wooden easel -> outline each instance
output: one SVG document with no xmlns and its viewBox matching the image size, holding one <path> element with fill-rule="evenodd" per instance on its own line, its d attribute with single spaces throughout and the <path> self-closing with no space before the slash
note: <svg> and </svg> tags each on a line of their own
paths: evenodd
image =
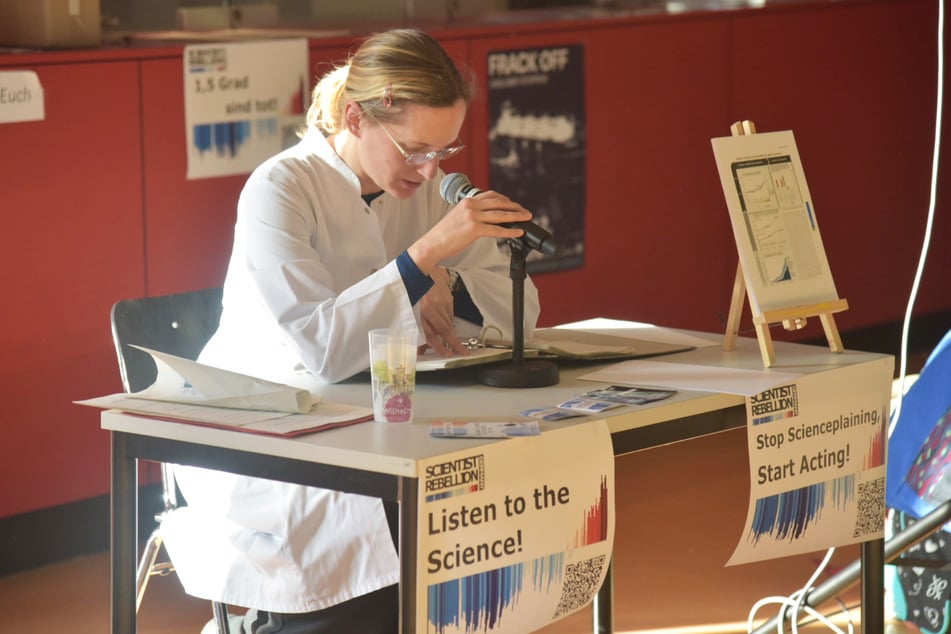
<svg viewBox="0 0 951 634">
<path fill-rule="evenodd" d="M 781 323 L 787 331 L 795 331 L 806 327 L 808 317 L 819 317 L 830 348 L 834 352 L 842 352 L 844 348 L 832 314 L 846 310 L 849 306 L 844 298 L 814 304 L 797 306 L 763 312 L 760 316 L 756 314 L 751 303 L 753 322 L 759 343 L 764 367 L 770 367 L 775 361 L 775 352 L 769 328 L 770 324 Z M 737 268 L 727 322 L 724 343 L 724 351 L 733 351 L 738 334 L 740 322 L 747 290 L 741 262 L 739 262 Z M 746 120 L 731 124 L 731 132 L 733 136 L 752 134 L 756 132 L 753 122 Z"/>
</svg>

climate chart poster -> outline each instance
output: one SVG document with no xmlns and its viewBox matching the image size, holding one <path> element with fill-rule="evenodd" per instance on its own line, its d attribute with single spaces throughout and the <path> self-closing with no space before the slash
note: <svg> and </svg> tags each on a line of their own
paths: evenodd
<svg viewBox="0 0 951 634">
<path fill-rule="evenodd" d="M 303 124 L 308 98 L 308 52 L 306 39 L 187 45 L 183 54 L 187 167 L 187 179 L 196 179 L 249 173 L 267 158 L 294 144 L 297 140 L 296 132 Z"/>
<path fill-rule="evenodd" d="M 711 139 L 753 314 L 760 315 L 769 311 L 836 300 L 838 297 L 820 233 L 816 212 L 793 133 L 788 130 Z"/>
<path fill-rule="evenodd" d="M 521 634 L 536 630 L 590 604 L 605 578 L 612 555 L 614 532 L 614 460 L 610 434 L 604 421 L 593 422 L 550 430 L 538 436 L 512 438 L 441 456 L 421 464 L 416 613 L 417 631 L 432 634 L 484 632 Z"/>
</svg>

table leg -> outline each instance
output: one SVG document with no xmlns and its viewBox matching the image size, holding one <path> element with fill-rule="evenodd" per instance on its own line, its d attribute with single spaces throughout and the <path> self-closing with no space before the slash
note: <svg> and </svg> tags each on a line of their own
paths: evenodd
<svg viewBox="0 0 951 634">
<path fill-rule="evenodd" d="M 862 575 L 861 598 L 861 616 L 862 630 L 864 634 L 883 634 L 884 626 L 884 567 L 885 563 L 884 544 L 884 539 L 871 540 L 861 544 L 861 565 Z"/>
<path fill-rule="evenodd" d="M 134 634 L 136 630 L 136 590 L 135 586 L 137 545 L 137 467 L 135 458 L 129 456 L 127 448 L 127 435 L 112 431 L 111 536 L 111 634 Z"/>
<path fill-rule="evenodd" d="M 593 603 L 593 632 L 596 634 L 613 634 L 613 559 L 609 563 L 604 582 L 595 597 Z"/>
<path fill-rule="evenodd" d="M 400 576 L 399 592 L 400 610 L 400 634 L 416 634 L 416 574 L 417 552 L 418 512 L 418 479 L 401 477 L 399 485 L 399 512 Z"/>
</svg>

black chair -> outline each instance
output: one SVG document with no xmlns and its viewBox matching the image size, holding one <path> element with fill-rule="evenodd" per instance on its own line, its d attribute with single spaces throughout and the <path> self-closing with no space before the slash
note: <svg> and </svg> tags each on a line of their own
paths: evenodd
<svg viewBox="0 0 951 634">
<path fill-rule="evenodd" d="M 207 289 L 160 296 L 121 300 L 112 307 L 111 324 L 123 388 L 127 392 L 139 391 L 151 385 L 156 378 L 157 369 L 150 355 L 129 345 L 133 344 L 195 360 L 217 328 L 221 313 L 222 288 Z M 170 561 L 157 561 L 163 542 L 161 528 L 163 519 L 179 506 L 172 469 L 161 463 L 163 508 L 156 516 L 157 526 L 148 539 L 137 569 L 137 587 L 136 608 L 140 605 L 151 576 L 167 574 L 175 569 Z M 219 634 L 228 634 L 227 605 L 213 601 L 214 618 Z"/>
</svg>

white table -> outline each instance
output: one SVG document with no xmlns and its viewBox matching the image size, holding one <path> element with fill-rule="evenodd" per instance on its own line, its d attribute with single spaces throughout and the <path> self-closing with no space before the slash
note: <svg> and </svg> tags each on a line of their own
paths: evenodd
<svg viewBox="0 0 951 634">
<path fill-rule="evenodd" d="M 547 388 L 513 389 L 487 387 L 474 382 L 471 368 L 417 375 L 416 411 L 413 424 L 361 424 L 293 438 L 280 438 L 165 421 L 113 411 L 103 411 L 100 425 L 112 434 L 112 576 L 111 621 L 113 634 L 131 634 L 136 631 L 135 578 L 137 555 L 137 528 L 138 460 L 187 464 L 377 497 L 400 503 L 401 632 L 416 632 L 414 601 L 415 586 L 418 461 L 498 440 L 433 439 L 428 436 L 429 423 L 437 419 L 506 420 L 527 408 L 553 405 L 603 384 L 577 379 L 601 366 L 589 364 L 561 363 L 559 384 Z M 605 413 L 616 456 L 746 425 L 744 397 L 732 394 L 680 390 L 671 398 L 640 406 L 629 406 Z M 826 348 L 778 342 L 776 371 L 809 374 L 880 360 L 886 355 L 849 351 L 837 355 Z M 862 607 L 865 634 L 881 633 L 884 619 L 883 587 L 884 542 L 880 539 L 862 544 Z M 719 347 L 707 347 L 663 357 L 664 362 L 763 370 L 756 339 L 739 339 L 735 350 L 727 353 Z M 323 396 L 329 401 L 370 406 L 370 389 L 365 377 L 326 387 Z M 613 632 L 610 573 L 594 605 L 594 631 L 603 634 Z M 586 419 L 572 419 L 556 423 L 542 423 L 543 430 L 585 423 Z"/>
</svg>

